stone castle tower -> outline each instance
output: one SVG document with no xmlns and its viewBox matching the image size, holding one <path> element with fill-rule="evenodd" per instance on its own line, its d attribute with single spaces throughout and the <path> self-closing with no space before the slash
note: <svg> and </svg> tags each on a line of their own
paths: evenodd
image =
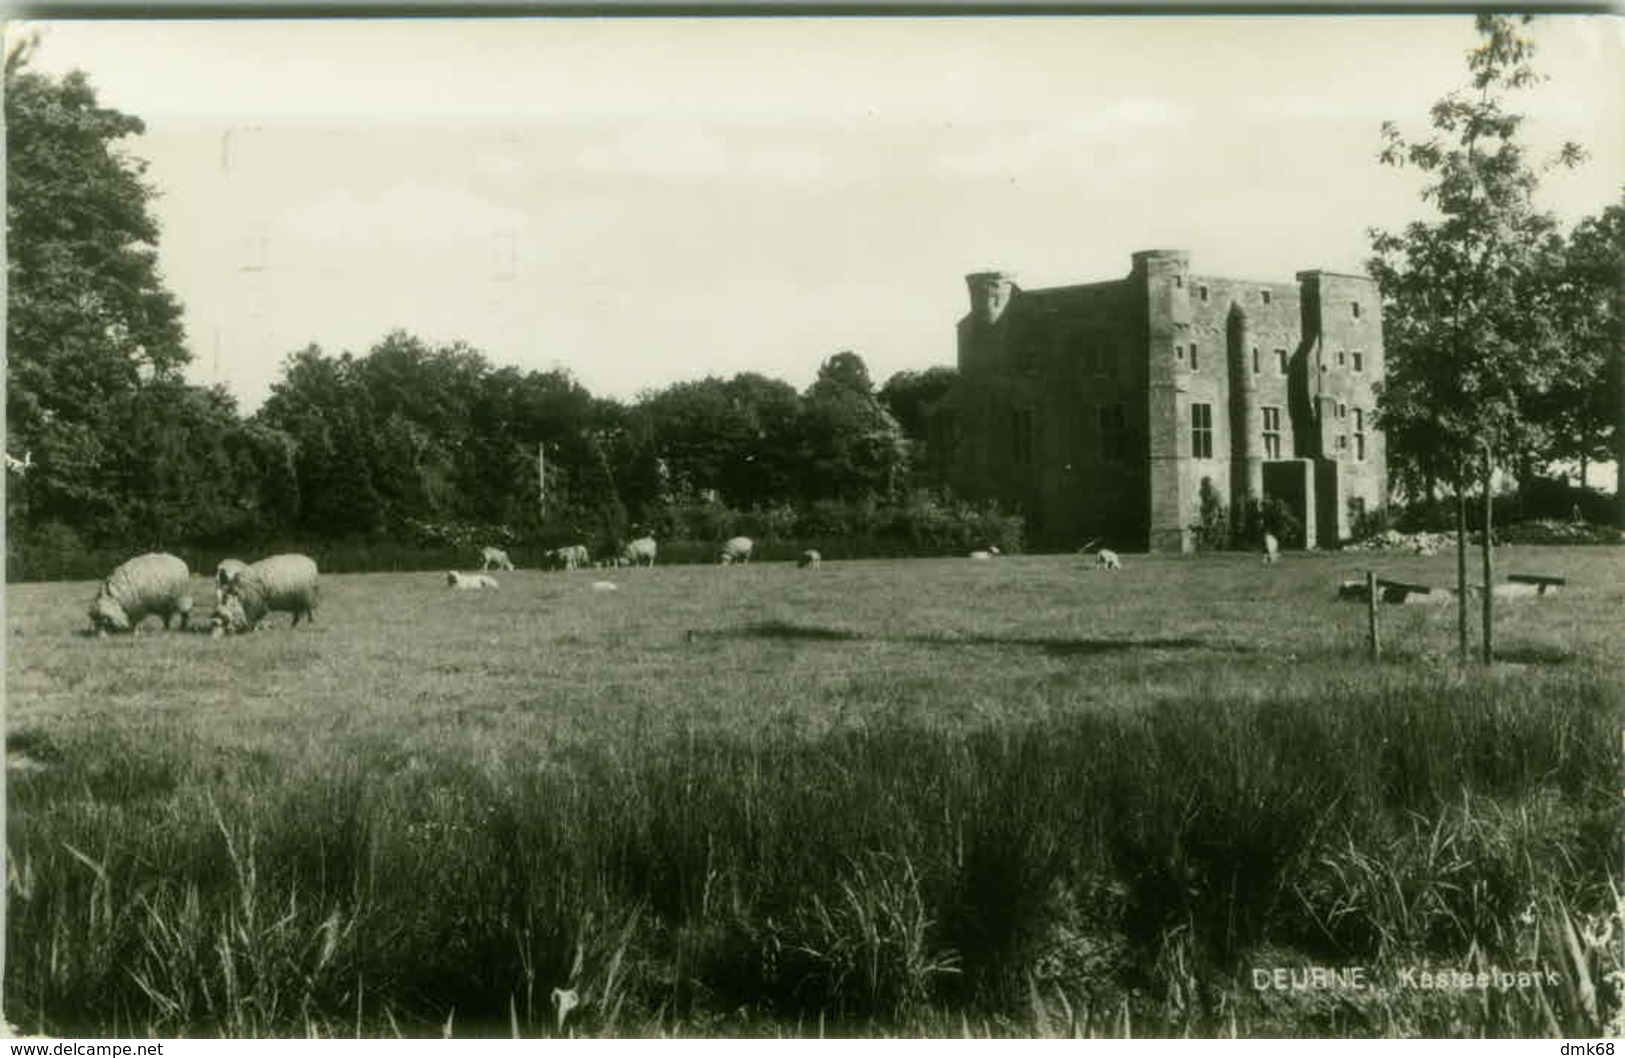
<svg viewBox="0 0 1625 1058">
<path fill-rule="evenodd" d="M 1130 275 L 1120 280 L 1028 291 L 1001 271 L 966 276 L 971 311 L 958 323 L 959 382 L 933 426 L 949 483 L 965 498 L 994 501 L 1026 515 L 1034 542 L 1066 547 L 1095 536 L 1119 550 L 1190 551 L 1204 484 L 1226 504 L 1265 499 L 1282 500 L 1304 523 L 1309 546 L 1327 546 L 1349 536 L 1353 519 L 1386 503 L 1385 446 L 1371 419 L 1384 362 L 1378 292 L 1369 277 L 1302 271 L 1291 284 L 1191 274 L 1187 252 L 1149 249 L 1132 255 Z"/>
</svg>

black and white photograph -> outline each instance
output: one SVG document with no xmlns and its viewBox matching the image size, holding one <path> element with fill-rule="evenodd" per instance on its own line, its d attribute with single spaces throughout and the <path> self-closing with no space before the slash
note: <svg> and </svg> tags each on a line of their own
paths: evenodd
<svg viewBox="0 0 1625 1058">
<path fill-rule="evenodd" d="M 1625 19 L 1606 13 L 649 14 L 635 16 L 15 19 L 5 24 L 5 538 L 3 1035 L 58 1040 L 583 1040 L 1502 1039 L 1607 1048 L 1625 1032 L 1625 665 Z"/>
</svg>

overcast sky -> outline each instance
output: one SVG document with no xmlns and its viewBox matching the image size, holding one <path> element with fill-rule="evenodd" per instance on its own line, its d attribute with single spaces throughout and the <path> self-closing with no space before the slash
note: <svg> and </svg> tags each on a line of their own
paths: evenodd
<svg viewBox="0 0 1625 1058">
<path fill-rule="evenodd" d="M 148 134 L 126 147 L 152 163 L 165 279 L 183 302 L 197 380 L 224 383 L 250 411 L 262 401 L 288 353 L 309 344 L 361 353 L 394 327 L 433 341 L 467 340 L 500 366 L 566 367 L 595 394 L 623 398 L 673 381 L 754 369 L 805 387 L 824 358 L 846 348 L 862 354 L 878 383 L 897 370 L 954 363 L 954 322 L 966 311 L 965 273 L 1000 267 L 1031 288 L 1122 277 L 1138 248 L 1188 248 L 1194 271 L 1284 282 L 1304 268 L 1361 271 L 1369 230 L 1423 216 L 1416 175 L 1377 165 L 1381 121 L 1422 136 L 1430 104 L 1465 80 L 1464 54 L 1477 40 L 1469 16 L 1422 17 L 1018 18 L 39 23 L 38 68 L 86 70 L 105 104 L 142 117 Z M 1530 142 L 1545 152 L 1572 138 L 1593 152 L 1583 171 L 1548 177 L 1542 203 L 1570 222 L 1616 201 L 1625 177 L 1625 19 L 1576 15 L 1537 20 L 1538 64 L 1551 81 L 1520 98 Z"/>
</svg>

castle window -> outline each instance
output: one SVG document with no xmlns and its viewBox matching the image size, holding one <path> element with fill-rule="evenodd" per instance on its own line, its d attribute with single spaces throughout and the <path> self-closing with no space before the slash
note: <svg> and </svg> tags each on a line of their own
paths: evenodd
<svg viewBox="0 0 1625 1058">
<path fill-rule="evenodd" d="M 1339 368 L 1346 366 L 1346 352 L 1341 350 L 1337 354 L 1337 365 Z"/>
<path fill-rule="evenodd" d="M 1192 434 L 1192 457 L 1199 459 L 1212 459 L 1213 450 L 1212 405 L 1203 403 L 1192 403 L 1191 408 Z"/>
<path fill-rule="evenodd" d="M 1272 295 L 1271 291 L 1265 290 L 1261 292 L 1262 303 L 1266 305 L 1271 304 L 1272 299 Z"/>
<path fill-rule="evenodd" d="M 1348 407 L 1345 403 L 1338 403 L 1337 408 L 1337 418 L 1347 418 Z"/>
<path fill-rule="evenodd" d="M 1281 409 L 1277 407 L 1262 407 L 1264 453 L 1266 458 L 1274 460 L 1281 458 L 1282 441 L 1281 432 Z"/>
<path fill-rule="evenodd" d="M 1193 371 L 1199 369 L 1198 352 L 1198 346 L 1193 342 L 1190 346 L 1190 367 Z"/>
<path fill-rule="evenodd" d="M 1260 373 L 1260 356 L 1258 347 L 1252 347 L 1251 352 L 1252 372 L 1256 374 Z"/>
<path fill-rule="evenodd" d="M 1102 405 L 1099 409 L 1100 449 L 1102 458 L 1106 460 L 1116 462 L 1125 460 L 1128 456 L 1127 430 L 1124 408 L 1122 404 Z"/>
<path fill-rule="evenodd" d="M 1185 357 L 1184 345 L 1176 343 L 1174 347 L 1177 359 L 1183 364 Z"/>
<path fill-rule="evenodd" d="M 1347 434 L 1340 434 L 1336 439 L 1336 448 L 1339 453 L 1346 453 L 1349 446 L 1349 438 Z"/>
<path fill-rule="evenodd" d="M 1352 368 L 1355 372 L 1359 372 L 1363 371 L 1363 355 L 1360 351 L 1351 352 Z"/>
<path fill-rule="evenodd" d="M 1355 458 L 1363 462 L 1366 457 L 1366 441 L 1364 415 L 1361 409 L 1355 408 L 1354 413 L 1354 422 Z"/>
<path fill-rule="evenodd" d="M 1174 280 L 1174 285 L 1176 289 L 1183 289 L 1184 284 L 1182 275 L 1175 274 L 1173 278 Z"/>
<path fill-rule="evenodd" d="M 1201 301 L 1206 302 L 1209 300 L 1209 287 L 1205 284 L 1200 284 L 1198 290 L 1199 296 Z"/>
<path fill-rule="evenodd" d="M 1352 318 L 1356 319 L 1361 318 L 1361 307 L 1359 302 L 1355 301 L 1351 303 Z"/>
<path fill-rule="evenodd" d="M 1036 429 L 1033 408 L 1020 408 L 1014 410 L 1011 417 L 1012 439 L 1012 454 L 1015 462 L 1021 465 L 1032 465 L 1034 458 Z"/>
<path fill-rule="evenodd" d="M 1279 348 L 1274 351 L 1277 361 L 1278 373 L 1283 376 L 1287 375 L 1288 371 L 1288 363 L 1287 350 Z"/>
</svg>

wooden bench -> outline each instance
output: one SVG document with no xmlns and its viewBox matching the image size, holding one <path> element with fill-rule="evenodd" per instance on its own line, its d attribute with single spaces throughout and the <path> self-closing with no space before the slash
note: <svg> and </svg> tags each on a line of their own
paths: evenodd
<svg viewBox="0 0 1625 1058">
<path fill-rule="evenodd" d="M 1537 596 L 1543 596 L 1550 592 L 1555 594 L 1557 587 L 1561 585 L 1566 585 L 1566 578 L 1555 576 L 1530 574 L 1510 573 L 1507 578 L 1510 583 L 1515 584 L 1532 586 Z"/>
</svg>

